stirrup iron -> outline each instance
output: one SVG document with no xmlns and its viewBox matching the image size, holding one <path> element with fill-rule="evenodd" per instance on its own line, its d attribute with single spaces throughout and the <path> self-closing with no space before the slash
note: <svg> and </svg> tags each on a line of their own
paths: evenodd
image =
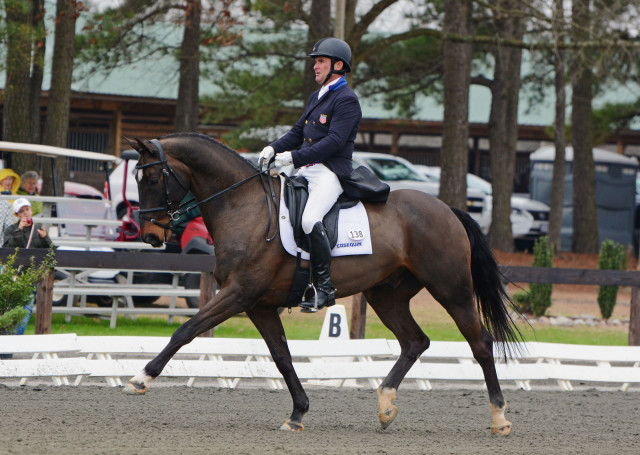
<svg viewBox="0 0 640 455">
<path fill-rule="evenodd" d="M 316 288 L 313 283 L 309 283 L 303 294 L 301 302 L 300 301 L 301 312 L 306 313 L 316 313 L 318 310 L 318 293 Z M 306 297 L 309 290 L 313 290 L 313 296 L 311 301 L 306 300 Z M 310 306 L 312 302 L 313 306 Z"/>
</svg>

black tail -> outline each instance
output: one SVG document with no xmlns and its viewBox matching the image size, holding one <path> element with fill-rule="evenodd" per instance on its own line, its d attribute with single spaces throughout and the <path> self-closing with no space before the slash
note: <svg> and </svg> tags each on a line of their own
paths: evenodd
<svg viewBox="0 0 640 455">
<path fill-rule="evenodd" d="M 470 241 L 471 249 L 471 269 L 474 291 L 478 304 L 478 308 L 482 316 L 485 326 L 495 341 L 499 342 L 498 348 L 500 353 L 507 357 L 511 357 L 521 351 L 520 343 L 523 339 L 520 331 L 509 313 L 510 309 L 519 314 L 517 307 L 515 306 L 504 288 L 503 282 L 509 282 L 500 271 L 496 260 L 486 238 L 477 222 L 467 213 L 451 206 L 451 209 L 464 226 Z"/>
</svg>

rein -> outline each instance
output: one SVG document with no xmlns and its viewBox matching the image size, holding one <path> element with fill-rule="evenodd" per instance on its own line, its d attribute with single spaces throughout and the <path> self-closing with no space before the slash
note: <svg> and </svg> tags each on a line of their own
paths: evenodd
<svg viewBox="0 0 640 455">
<path fill-rule="evenodd" d="M 268 222 L 265 237 L 266 242 L 270 242 L 274 239 L 278 232 L 278 225 L 276 225 L 276 230 L 272 237 L 268 237 L 270 229 L 273 210 L 276 206 L 276 198 L 272 180 L 273 179 L 267 178 L 269 191 L 264 181 L 266 173 L 272 168 L 273 159 L 269 161 L 266 169 L 262 170 L 262 161 L 260 164 L 260 171 L 198 202 L 193 199 L 180 204 L 175 211 L 171 209 L 172 202 L 168 180 L 170 176 L 173 176 L 181 187 L 187 192 L 190 190 L 184 185 L 172 168 L 168 165 L 162 144 L 158 140 L 155 139 L 148 141 L 155 146 L 158 152 L 159 160 L 153 162 L 135 166 L 136 170 L 158 165 L 162 166 L 162 172 L 164 179 L 166 202 L 166 206 L 139 210 L 139 217 L 166 230 L 172 230 L 174 221 L 193 210 L 197 207 L 241 186 L 256 177 L 260 177 L 261 183 L 267 199 L 268 213 Z M 169 215 L 170 221 L 168 225 L 146 215 L 148 213 L 157 212 L 164 211 Z"/>
</svg>

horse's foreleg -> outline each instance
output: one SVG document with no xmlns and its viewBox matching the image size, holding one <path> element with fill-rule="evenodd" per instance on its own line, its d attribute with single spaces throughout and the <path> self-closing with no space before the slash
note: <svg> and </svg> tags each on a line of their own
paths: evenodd
<svg viewBox="0 0 640 455">
<path fill-rule="evenodd" d="M 397 414 L 397 407 L 392 403 L 396 398 L 397 389 L 409 370 L 424 351 L 429 347 L 430 341 L 415 321 L 409 310 L 409 299 L 416 293 L 420 286 L 413 286 L 408 279 L 404 288 L 393 289 L 382 286 L 365 293 L 367 300 L 381 320 L 394 334 L 397 338 L 401 347 L 400 356 L 387 376 L 377 390 L 378 400 L 378 417 L 383 429 L 392 423 Z"/>
<path fill-rule="evenodd" d="M 301 421 L 309 408 L 309 400 L 293 367 L 292 358 L 288 347 L 284 330 L 282 323 L 275 307 L 269 307 L 267 308 L 255 308 L 250 311 L 246 311 L 248 316 L 261 334 L 267 345 L 273 359 L 278 369 L 283 377 L 292 397 L 293 403 L 293 410 L 291 415 L 287 421 L 279 428 L 282 430 L 297 431 L 301 431 L 305 428 Z"/>
<path fill-rule="evenodd" d="M 237 294 L 228 288 L 223 289 L 204 306 L 193 317 L 183 324 L 173 333 L 167 346 L 152 360 L 148 363 L 140 373 L 132 378 L 125 386 L 124 391 L 131 394 L 145 394 L 149 388 L 149 383 L 159 375 L 169 361 L 181 347 L 192 341 L 195 337 L 216 326 L 232 316 L 244 310 L 238 302 Z"/>
</svg>

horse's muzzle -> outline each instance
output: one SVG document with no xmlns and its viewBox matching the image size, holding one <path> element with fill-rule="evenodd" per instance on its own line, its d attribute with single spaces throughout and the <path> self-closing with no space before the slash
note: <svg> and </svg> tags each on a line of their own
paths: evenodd
<svg viewBox="0 0 640 455">
<path fill-rule="evenodd" d="M 161 247 L 164 243 L 157 234 L 153 233 L 147 233 L 149 234 L 145 234 L 142 238 L 144 242 L 149 244 L 155 248 Z"/>
</svg>

